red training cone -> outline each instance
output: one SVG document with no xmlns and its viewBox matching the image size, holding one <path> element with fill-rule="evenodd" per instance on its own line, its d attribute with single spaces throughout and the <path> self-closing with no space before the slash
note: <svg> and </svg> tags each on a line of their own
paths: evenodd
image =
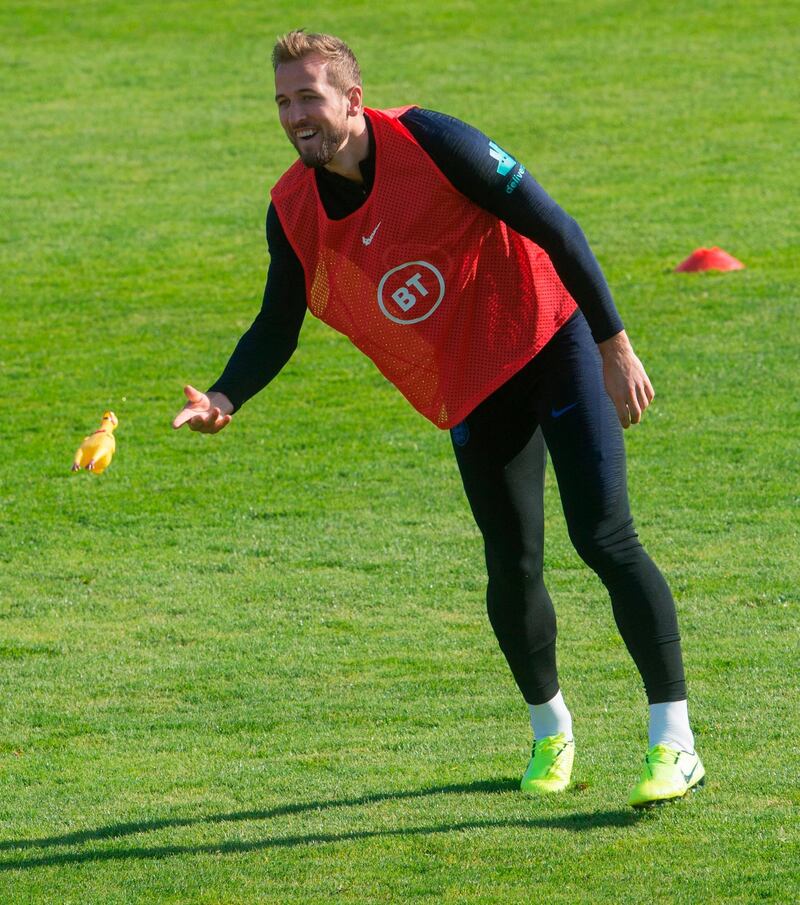
<svg viewBox="0 0 800 905">
<path fill-rule="evenodd" d="M 744 264 L 720 248 L 715 246 L 709 249 L 705 248 L 696 249 L 693 253 L 675 268 L 675 272 L 693 272 L 713 270 L 722 271 L 728 271 L 744 269 Z"/>
</svg>

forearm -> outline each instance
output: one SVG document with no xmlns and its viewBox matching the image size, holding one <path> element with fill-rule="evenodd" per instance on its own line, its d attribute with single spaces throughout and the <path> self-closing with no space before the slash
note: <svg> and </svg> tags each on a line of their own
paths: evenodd
<svg viewBox="0 0 800 905">
<path fill-rule="evenodd" d="M 296 348 L 299 327 L 278 327 L 262 321 L 258 316 L 249 330 L 241 337 L 222 374 L 209 389 L 208 394 L 224 395 L 231 405 L 230 413 L 237 411 L 245 402 L 263 389 L 273 380 L 288 361 Z"/>
<path fill-rule="evenodd" d="M 490 211 L 517 232 L 539 245 L 548 255 L 560 279 L 587 319 L 595 341 L 599 344 L 623 330 L 623 323 L 614 303 L 611 292 L 601 268 L 579 224 L 561 208 L 523 168 L 522 177 L 508 185 L 515 185 L 513 191 L 493 192 L 490 203 Z M 514 170 L 508 175 L 513 178 Z"/>
<path fill-rule="evenodd" d="M 538 243 L 547 252 L 559 277 L 586 317 L 595 341 L 599 344 L 620 333 L 624 326 L 613 300 L 611 292 L 598 261 L 593 253 L 579 224 L 561 210 L 561 216 L 557 217 L 555 227 L 544 234 L 540 233 Z M 519 223 L 518 231 L 535 241 L 524 229 L 524 223 Z"/>
<path fill-rule="evenodd" d="M 302 267 L 287 239 L 273 206 L 269 206 L 267 216 L 266 231 L 270 257 L 270 263 L 261 310 L 248 331 L 241 337 L 222 374 L 208 392 L 223 393 L 236 411 L 250 398 L 262 390 L 281 370 L 295 351 L 306 308 L 304 275 Z"/>
</svg>

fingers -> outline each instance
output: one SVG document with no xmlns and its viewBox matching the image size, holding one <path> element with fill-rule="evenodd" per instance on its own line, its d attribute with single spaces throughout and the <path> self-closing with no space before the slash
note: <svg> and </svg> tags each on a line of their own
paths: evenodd
<svg viewBox="0 0 800 905">
<path fill-rule="evenodd" d="M 223 429 L 231 420 L 231 414 L 223 414 L 221 409 L 217 405 L 212 405 L 208 395 L 200 392 L 189 384 L 183 388 L 188 401 L 172 422 L 172 429 L 178 429 L 188 423 L 190 429 L 197 432 L 208 433 L 216 433 Z M 227 398 L 222 394 L 218 394 L 214 397 L 218 402 L 221 397 L 227 408 L 228 402 Z"/>
<path fill-rule="evenodd" d="M 652 395 L 648 395 L 646 386 L 642 385 L 638 385 L 636 388 L 637 400 L 642 416 L 648 407 L 652 399 Z"/>
<path fill-rule="evenodd" d="M 621 403 L 616 404 L 617 412 L 622 426 L 625 430 L 632 425 L 641 423 L 645 411 L 651 403 L 655 395 L 653 388 L 646 376 L 644 382 L 636 384 L 628 388 L 626 396 Z"/>
<path fill-rule="evenodd" d="M 640 379 L 635 383 L 635 389 L 637 401 L 642 414 L 654 399 L 655 393 L 651 383 L 644 369 L 642 367 Z"/>
<path fill-rule="evenodd" d="M 187 406 L 179 412 L 177 416 L 172 420 L 172 429 L 178 429 L 190 419 L 196 413 L 188 406 Z"/>
<path fill-rule="evenodd" d="M 191 430 L 199 432 L 213 434 L 218 432 L 224 428 L 231 420 L 231 415 L 222 415 L 221 411 L 218 407 L 214 406 L 207 412 L 195 413 L 190 417 L 188 422 Z"/>
<path fill-rule="evenodd" d="M 189 426 L 191 430 L 202 432 L 213 432 L 213 427 L 216 423 L 218 417 L 220 413 L 219 409 L 215 407 L 211 407 L 208 411 L 202 412 L 196 412 L 189 418 Z"/>
<path fill-rule="evenodd" d="M 630 349 L 622 356 L 607 354 L 603 355 L 604 369 L 604 377 L 607 391 L 613 402 L 620 422 L 624 430 L 641 422 L 644 413 L 652 401 L 655 395 L 652 385 L 640 361 Z"/>
<path fill-rule="evenodd" d="M 172 429 L 178 429 L 184 424 L 192 419 L 199 413 L 207 413 L 210 408 L 210 402 L 206 394 L 202 393 L 189 384 L 184 387 L 184 393 L 187 399 L 187 403 L 184 407 L 172 421 Z"/>
<path fill-rule="evenodd" d="M 217 433 L 225 427 L 231 420 L 231 415 L 223 415 L 220 409 L 215 406 L 212 409 L 210 414 L 214 416 L 209 418 L 206 433 Z"/>
<path fill-rule="evenodd" d="M 649 403 L 644 393 L 644 390 L 634 386 L 628 388 L 619 401 L 615 400 L 615 406 L 621 424 L 623 429 L 627 429 L 633 424 L 640 424 L 643 414 Z"/>
</svg>

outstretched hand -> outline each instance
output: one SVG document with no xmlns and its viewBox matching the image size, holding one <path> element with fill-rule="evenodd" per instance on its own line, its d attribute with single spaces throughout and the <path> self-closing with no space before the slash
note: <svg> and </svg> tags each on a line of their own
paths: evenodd
<svg viewBox="0 0 800 905">
<path fill-rule="evenodd" d="M 184 424 L 188 423 L 190 430 L 211 434 L 219 432 L 230 422 L 233 406 L 229 399 L 224 394 L 216 392 L 206 395 L 190 385 L 183 387 L 188 402 L 172 421 L 172 429 L 178 429 Z"/>
<path fill-rule="evenodd" d="M 602 357 L 604 378 L 606 389 L 616 409 L 621 425 L 625 429 L 641 421 L 644 412 L 654 398 L 654 390 L 641 362 L 635 354 L 624 330 L 598 345 Z"/>
</svg>

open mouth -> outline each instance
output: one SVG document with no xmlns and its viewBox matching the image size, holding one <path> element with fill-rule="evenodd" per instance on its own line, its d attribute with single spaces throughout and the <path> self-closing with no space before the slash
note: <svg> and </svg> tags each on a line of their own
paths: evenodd
<svg viewBox="0 0 800 905">
<path fill-rule="evenodd" d="M 301 130 L 298 130 L 295 134 L 296 139 L 299 141 L 304 142 L 308 141 L 317 135 L 317 130 L 311 129 L 305 129 Z"/>
</svg>

